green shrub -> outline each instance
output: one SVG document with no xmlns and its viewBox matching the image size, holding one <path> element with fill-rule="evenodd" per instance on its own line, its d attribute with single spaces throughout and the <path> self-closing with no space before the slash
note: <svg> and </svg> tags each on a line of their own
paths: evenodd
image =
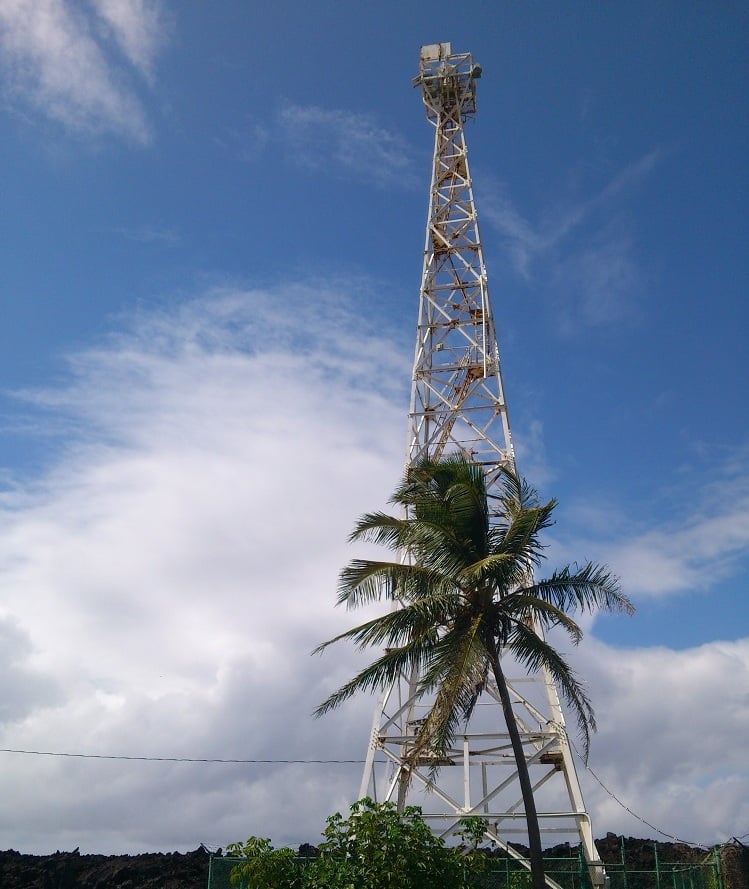
<svg viewBox="0 0 749 889">
<path fill-rule="evenodd" d="M 482 819 L 466 819 L 462 824 L 462 847 L 449 847 L 432 833 L 417 807 L 408 807 L 400 814 L 393 803 L 377 804 L 366 798 L 353 804 L 348 818 L 338 813 L 328 817 L 318 857 L 302 867 L 295 853 L 289 849 L 274 849 L 269 840 L 253 837 L 243 844 L 233 844 L 227 847 L 227 854 L 245 859 L 232 870 L 231 883 L 241 889 L 434 889 L 463 889 L 470 874 L 480 872 L 486 866 L 484 857 L 473 853 L 486 828 Z"/>
</svg>

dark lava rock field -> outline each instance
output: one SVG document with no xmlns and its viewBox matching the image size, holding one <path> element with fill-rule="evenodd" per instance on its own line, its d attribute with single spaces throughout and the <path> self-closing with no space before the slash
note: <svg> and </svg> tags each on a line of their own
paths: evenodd
<svg viewBox="0 0 749 889">
<path fill-rule="evenodd" d="M 0 852 L 0 889 L 207 889 L 210 855 L 203 846 L 192 852 L 152 853 L 112 856 L 71 852 L 57 852 L 47 856 L 28 855 L 12 850 Z M 655 870 L 655 841 L 630 838 L 623 839 L 609 833 L 605 838 L 595 841 L 604 864 L 621 865 L 623 848 L 627 869 L 632 872 Z M 749 889 L 749 847 L 734 841 L 719 849 L 726 889 Z M 700 863 L 712 853 L 681 844 L 657 842 L 657 854 L 660 862 Z M 574 857 L 576 850 L 567 844 L 546 850 L 546 855 L 557 858 Z M 308 854 L 314 848 L 306 845 L 304 851 Z"/>
</svg>

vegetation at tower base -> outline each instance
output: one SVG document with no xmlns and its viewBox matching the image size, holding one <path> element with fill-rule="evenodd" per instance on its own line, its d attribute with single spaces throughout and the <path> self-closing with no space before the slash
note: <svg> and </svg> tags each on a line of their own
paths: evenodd
<svg viewBox="0 0 749 889">
<path fill-rule="evenodd" d="M 533 628 L 561 628 L 575 645 L 583 633 L 569 612 L 601 610 L 632 613 L 634 609 L 607 568 L 592 563 L 557 570 L 547 579 L 533 580 L 544 553 L 540 534 L 551 525 L 556 500 L 541 504 L 532 488 L 509 468 L 501 469 L 497 486 L 499 507 L 492 519 L 483 468 L 455 453 L 437 461 L 427 460 L 410 467 L 390 501 L 405 512 L 405 518 L 375 512 L 361 517 L 349 539 L 375 542 L 407 557 L 393 561 L 353 560 L 340 574 L 338 603 L 353 608 L 385 598 L 400 604 L 398 608 L 336 636 L 315 649 L 319 652 L 336 641 L 351 640 L 359 647 L 384 647 L 384 653 L 326 699 L 316 710 L 317 716 L 331 710 L 356 693 L 386 688 L 402 674 L 418 673 L 417 697 L 435 696 L 402 766 L 406 776 L 426 751 L 434 764 L 444 757 L 461 725 L 467 722 L 491 675 L 496 683 L 516 763 L 528 829 L 533 889 L 545 887 L 540 830 L 530 777 L 501 662 L 506 653 L 531 672 L 546 668 L 574 714 L 587 751 L 590 731 L 595 729 L 594 711 L 583 687 L 564 657 Z"/>
<path fill-rule="evenodd" d="M 531 876 L 516 859 L 497 847 L 477 848 L 483 826 L 481 819 L 466 819 L 462 846 L 449 848 L 431 834 L 416 807 L 409 807 L 400 816 L 392 804 L 376 805 L 367 800 L 354 805 L 349 819 L 337 814 L 329 818 L 324 841 L 319 848 L 303 844 L 297 854 L 290 849 L 274 849 L 269 840 L 252 837 L 245 843 L 228 846 L 233 857 L 213 857 L 209 889 L 357 889 L 424 886 L 470 889 L 528 889 Z M 609 835 L 595 843 L 609 877 L 611 889 L 746 889 L 749 884 L 749 849 L 736 840 L 708 850 L 679 843 L 667 843 Z M 548 877 L 563 889 L 590 889 L 591 884 L 581 847 L 564 843 L 543 851 Z M 514 851 L 527 858 L 528 847 L 512 843 Z"/>
<path fill-rule="evenodd" d="M 463 889 L 471 876 L 481 873 L 486 866 L 487 857 L 476 854 L 475 847 L 487 826 L 479 819 L 466 819 L 462 836 L 469 844 L 450 848 L 432 833 L 417 807 L 408 807 L 400 814 L 391 803 L 376 804 L 367 798 L 353 804 L 348 819 L 338 813 L 328 818 L 323 840 L 311 862 L 304 863 L 289 849 L 274 849 L 269 840 L 252 837 L 244 844 L 231 844 L 226 854 L 244 859 L 231 870 L 230 883 L 242 889 L 362 889 L 435 889 Z"/>
<path fill-rule="evenodd" d="M 203 846 L 191 852 L 151 853 L 124 855 L 85 854 L 61 851 L 48 855 L 31 855 L 12 850 L 0 851 L 0 888 L 5 889 L 152 889 L 232 889 L 228 874 L 239 861 L 221 856 L 221 850 L 211 857 Z M 656 842 L 651 839 L 626 838 L 610 834 L 595 843 L 611 878 L 611 889 L 715 889 L 749 889 L 749 848 L 735 839 L 710 851 L 677 843 Z M 520 889 L 513 885 L 511 865 L 499 850 L 492 850 L 486 872 L 472 875 L 468 885 L 477 889 Z M 584 889 L 577 876 L 579 869 L 574 866 L 579 859 L 579 847 L 564 844 L 544 851 L 550 876 L 556 878 L 555 867 L 564 860 L 568 862 L 567 872 L 576 874 L 574 881 L 558 880 L 567 889 Z M 318 848 L 305 844 L 298 849 L 300 861 L 317 856 Z M 716 866 L 710 864 L 717 859 L 722 863 L 719 879 L 715 880 Z M 656 869 L 656 860 L 660 861 L 660 873 Z M 522 854 L 528 851 L 517 847 Z"/>
</svg>

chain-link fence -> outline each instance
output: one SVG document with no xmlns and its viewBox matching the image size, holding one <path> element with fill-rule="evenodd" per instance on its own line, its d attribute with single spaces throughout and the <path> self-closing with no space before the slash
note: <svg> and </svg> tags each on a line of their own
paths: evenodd
<svg viewBox="0 0 749 889">
<path fill-rule="evenodd" d="M 624 863 L 606 864 L 606 889 L 724 889 L 719 860 L 715 855 L 700 863 L 663 863 L 656 861 L 656 868 L 648 870 L 633 869 Z M 471 878 L 468 889 L 530 889 L 530 873 L 521 860 L 509 859 L 493 860 L 484 872 Z M 563 889 L 593 889 L 587 865 L 581 857 L 547 859 L 544 861 L 547 878 Z M 210 861 L 208 889 L 242 889 L 231 884 L 230 879 L 231 870 L 243 859 L 213 856 Z M 298 858 L 299 865 L 302 869 L 309 859 Z"/>
</svg>

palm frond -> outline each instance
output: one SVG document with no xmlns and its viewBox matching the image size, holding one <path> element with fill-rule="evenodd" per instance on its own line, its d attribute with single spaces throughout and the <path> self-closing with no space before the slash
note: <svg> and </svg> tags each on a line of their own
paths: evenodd
<svg viewBox="0 0 749 889">
<path fill-rule="evenodd" d="M 483 468 L 457 453 L 435 460 L 425 460 L 409 468 L 389 501 L 401 509 L 400 518 L 378 511 L 361 516 L 351 535 L 351 541 L 366 541 L 386 547 L 395 555 L 391 561 L 352 559 L 339 575 L 338 602 L 352 608 L 384 600 L 393 603 L 393 610 L 350 629 L 315 648 L 318 652 L 344 639 L 357 647 L 384 646 L 386 651 L 325 700 L 315 712 L 320 716 L 358 692 L 387 688 L 401 676 L 417 676 L 416 699 L 434 698 L 410 750 L 412 764 L 427 751 L 438 756 L 448 749 L 463 720 L 470 717 L 489 670 L 497 666 L 497 657 L 506 651 L 531 672 L 546 670 L 576 717 L 587 754 L 590 732 L 595 726 L 593 710 L 583 686 L 563 656 L 533 630 L 557 626 L 576 644 L 583 634 L 571 613 L 596 609 L 632 613 L 633 605 L 621 592 L 617 578 L 605 568 L 590 562 L 561 569 L 539 582 L 532 577 L 544 556 L 543 531 L 552 525 L 556 499 L 542 504 L 535 490 L 508 465 L 496 469 L 489 494 Z"/>
<path fill-rule="evenodd" d="M 564 611 L 554 604 L 531 595 L 526 590 L 519 590 L 500 600 L 497 606 L 498 610 L 506 613 L 509 617 L 508 626 L 514 626 L 519 620 L 527 624 L 537 621 L 546 629 L 554 627 L 559 627 L 564 630 L 575 645 L 579 644 L 583 637 L 583 632 L 579 625 Z"/>
<path fill-rule="evenodd" d="M 540 539 L 540 532 L 551 525 L 551 515 L 555 506 L 555 501 L 551 501 L 543 506 L 518 510 L 501 532 L 501 538 L 493 535 L 491 541 L 492 551 L 502 551 L 514 554 L 519 561 L 529 566 L 535 566 L 539 564 L 543 555 L 543 546 Z"/>
<path fill-rule="evenodd" d="M 461 722 L 469 719 L 477 700 L 484 688 L 489 664 L 485 647 L 482 641 L 482 616 L 478 615 L 464 627 L 450 631 L 440 638 L 435 646 L 424 673 L 422 683 L 425 691 L 437 688 L 437 694 L 428 714 L 415 739 L 410 759 L 415 762 L 427 748 L 437 764 L 452 744 Z"/>
<path fill-rule="evenodd" d="M 349 542 L 363 541 L 376 543 L 392 549 L 396 549 L 402 546 L 401 539 L 408 531 L 409 524 L 407 520 L 391 516 L 381 512 L 377 512 L 363 515 L 357 522 L 349 537 Z"/>
<path fill-rule="evenodd" d="M 439 632 L 439 628 L 445 626 L 454 610 L 455 593 L 451 591 L 446 594 L 434 594 L 409 603 L 343 632 L 319 645 L 313 650 L 313 654 L 320 652 L 337 642 L 347 640 L 362 648 L 372 645 L 380 645 L 388 647 L 401 646 Z"/>
<path fill-rule="evenodd" d="M 547 671 L 575 716 L 580 736 L 583 742 L 584 757 L 587 761 L 590 743 L 590 732 L 596 730 L 595 715 L 583 684 L 562 655 L 553 647 L 535 633 L 533 629 L 523 622 L 517 622 L 507 641 L 506 648 L 520 664 L 524 666 L 531 672 Z"/>
<path fill-rule="evenodd" d="M 477 586 L 491 586 L 497 594 L 504 595 L 506 591 L 511 590 L 524 583 L 527 578 L 529 566 L 517 558 L 516 553 L 500 551 L 490 553 L 470 564 L 464 566 L 462 571 L 456 578 L 457 582 L 466 587 Z"/>
<path fill-rule="evenodd" d="M 401 648 L 387 651 L 379 658 L 362 670 L 346 683 L 334 692 L 313 711 L 314 717 L 319 717 L 333 710 L 358 693 L 370 693 L 380 690 L 386 689 L 402 675 L 407 677 L 415 669 L 420 669 L 431 648 L 425 644 L 420 645 L 413 643 Z M 417 697 L 424 692 L 417 692 Z"/>
<path fill-rule="evenodd" d="M 578 608 L 583 611 L 601 610 L 611 612 L 634 613 L 634 607 L 629 599 L 621 593 L 618 578 L 607 569 L 594 563 L 588 562 L 582 568 L 568 566 L 555 572 L 549 579 L 537 581 L 525 591 L 546 601 L 553 602 L 559 608 L 565 610 Z"/>
<path fill-rule="evenodd" d="M 349 608 L 355 608 L 381 599 L 406 601 L 420 598 L 429 591 L 446 591 L 453 583 L 448 573 L 408 562 L 381 562 L 369 560 L 353 560 L 343 570 L 339 577 L 339 587 L 338 604 L 345 604 Z"/>
</svg>

